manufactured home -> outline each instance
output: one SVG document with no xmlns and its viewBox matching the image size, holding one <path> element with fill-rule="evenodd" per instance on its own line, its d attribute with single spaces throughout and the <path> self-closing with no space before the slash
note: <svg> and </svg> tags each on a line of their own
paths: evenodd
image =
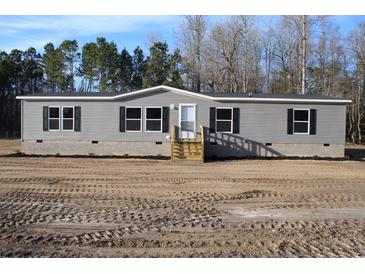
<svg viewBox="0 0 365 274">
<path fill-rule="evenodd" d="M 131 92 L 121 93 L 61 93 L 18 96 L 21 101 L 21 127 L 22 153 L 30 155 L 108 155 L 151 156 L 170 156 L 174 159 L 202 160 L 208 157 L 244 157 L 248 156 L 281 157 L 291 156 L 306 157 L 344 157 L 346 114 L 346 105 L 352 101 L 314 94 L 295 95 L 224 93 L 197 93 L 165 86 L 158 86 Z"/>
</svg>

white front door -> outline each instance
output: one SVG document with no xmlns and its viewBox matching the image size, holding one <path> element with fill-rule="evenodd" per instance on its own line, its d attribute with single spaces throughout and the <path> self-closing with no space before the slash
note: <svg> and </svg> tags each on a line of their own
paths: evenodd
<svg viewBox="0 0 365 274">
<path fill-rule="evenodd" d="M 183 139 L 193 139 L 195 138 L 196 118 L 196 105 L 190 104 L 180 104 L 179 112 L 180 130 L 180 138 Z"/>
</svg>

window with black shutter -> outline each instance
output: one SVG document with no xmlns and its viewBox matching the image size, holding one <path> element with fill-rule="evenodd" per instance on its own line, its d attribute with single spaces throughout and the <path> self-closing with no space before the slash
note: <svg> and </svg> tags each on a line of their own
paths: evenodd
<svg viewBox="0 0 365 274">
<path fill-rule="evenodd" d="M 43 131 L 48 131 L 49 127 L 48 126 L 49 121 L 48 120 L 48 114 L 49 110 L 48 106 L 43 106 Z"/>
<path fill-rule="evenodd" d="M 162 128 L 162 132 L 167 133 L 169 132 L 169 107 L 163 107 L 163 115 Z"/>
<path fill-rule="evenodd" d="M 310 135 L 314 135 L 316 134 L 317 120 L 317 113 L 316 109 L 311 109 L 310 112 Z"/>
<path fill-rule="evenodd" d="M 50 107 L 44 106 L 43 109 L 43 131 L 81 131 L 81 106 L 48 106 Z"/>
<path fill-rule="evenodd" d="M 216 108 L 214 107 L 210 107 L 210 131 L 211 133 L 215 133 L 216 131 L 216 125 L 215 127 L 216 121 Z"/>
<path fill-rule="evenodd" d="M 293 109 L 288 109 L 287 112 L 287 134 L 289 134 L 289 135 L 293 134 Z"/>
<path fill-rule="evenodd" d="M 233 133 L 236 134 L 241 133 L 239 132 L 240 128 L 240 109 L 238 108 L 233 108 Z"/>
<path fill-rule="evenodd" d="M 75 113 L 74 129 L 76 132 L 80 132 L 81 130 L 81 107 L 76 105 L 74 109 Z"/>
<path fill-rule="evenodd" d="M 120 131 L 121 132 L 125 132 L 125 107 L 120 107 L 119 119 Z"/>
</svg>

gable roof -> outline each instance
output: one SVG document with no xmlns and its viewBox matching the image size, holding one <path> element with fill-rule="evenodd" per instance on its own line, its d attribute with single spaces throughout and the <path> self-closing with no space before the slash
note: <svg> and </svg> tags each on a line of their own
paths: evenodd
<svg viewBox="0 0 365 274">
<path fill-rule="evenodd" d="M 215 101 L 220 101 L 224 102 L 227 101 L 234 102 L 232 101 L 245 102 L 281 102 L 316 103 L 340 103 L 342 104 L 351 103 L 351 100 L 346 100 L 334 97 L 316 94 L 307 94 L 303 95 L 297 94 L 278 94 L 256 93 L 252 94 L 244 93 L 211 92 L 197 93 L 181 89 L 161 85 L 153 87 L 130 92 L 116 93 L 102 93 L 98 92 L 78 93 L 44 93 L 32 95 L 25 95 L 15 97 L 21 100 L 101 100 L 111 101 L 138 95 L 146 94 L 155 92 L 159 90 L 163 90 L 199 98 Z"/>
</svg>

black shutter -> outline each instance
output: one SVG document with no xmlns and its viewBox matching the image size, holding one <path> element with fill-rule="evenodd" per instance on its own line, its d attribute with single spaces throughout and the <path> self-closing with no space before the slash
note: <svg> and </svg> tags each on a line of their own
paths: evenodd
<svg viewBox="0 0 365 274">
<path fill-rule="evenodd" d="M 167 133 L 169 132 L 169 107 L 163 107 L 163 111 L 162 116 L 163 116 L 162 125 L 162 132 Z"/>
<path fill-rule="evenodd" d="M 316 115 L 317 117 L 316 113 L 316 109 L 310 109 L 310 135 L 315 135 L 316 133 L 316 119 L 317 121 Z"/>
<path fill-rule="evenodd" d="M 43 131 L 48 131 L 48 106 L 43 106 Z"/>
<path fill-rule="evenodd" d="M 239 133 L 240 125 L 240 109 L 238 108 L 233 108 L 233 133 L 237 133 L 237 134 Z"/>
<path fill-rule="evenodd" d="M 120 132 L 125 132 L 125 107 L 120 107 Z"/>
<path fill-rule="evenodd" d="M 216 108 L 214 107 L 210 107 L 210 131 L 211 133 L 215 133 L 216 131 L 215 125 L 216 121 Z"/>
<path fill-rule="evenodd" d="M 288 109 L 287 112 L 287 134 L 293 134 L 293 109 Z"/>
<path fill-rule="evenodd" d="M 81 107 L 79 106 L 75 106 L 75 119 L 74 124 L 75 122 L 75 126 L 74 130 L 77 132 L 80 132 L 81 130 Z"/>
</svg>

